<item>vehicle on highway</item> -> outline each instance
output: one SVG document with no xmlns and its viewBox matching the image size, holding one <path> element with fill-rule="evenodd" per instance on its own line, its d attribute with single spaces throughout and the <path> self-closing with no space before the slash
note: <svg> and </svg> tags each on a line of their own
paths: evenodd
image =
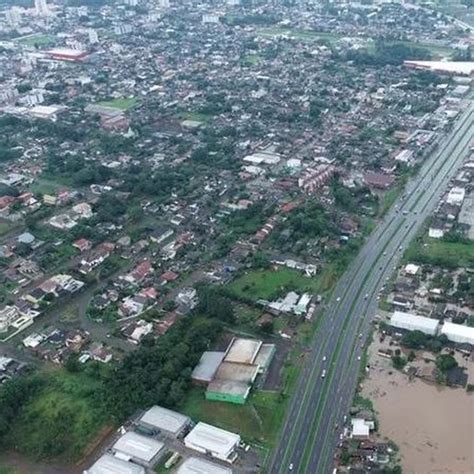
<svg viewBox="0 0 474 474">
<path fill-rule="evenodd" d="M 403 215 L 406 215 L 404 216 L 408 215 L 408 211 L 406 210 L 404 210 L 403 213 Z"/>
<path fill-rule="evenodd" d="M 386 250 L 384 253 L 383 251 L 383 256 L 386 256 L 387 254 Z"/>
<path fill-rule="evenodd" d="M 293 469 L 293 463 L 290 463 L 289 467 L 289 471 L 292 471 Z"/>
<path fill-rule="evenodd" d="M 322 358 L 323 362 L 325 362 L 327 358 L 326 356 L 323 356 L 323 360 Z"/>
<path fill-rule="evenodd" d="M 363 335 L 361 332 L 359 335 L 360 340 L 361 339 Z"/>
<path fill-rule="evenodd" d="M 370 294 L 365 294 L 364 299 L 368 299 L 369 295 Z"/>
<path fill-rule="evenodd" d="M 321 376 L 321 378 L 325 378 L 326 374 L 326 369 L 323 369 Z"/>
<path fill-rule="evenodd" d="M 339 298 L 338 296 L 336 299 L 337 302 L 340 302 L 341 300 L 340 296 Z"/>
<path fill-rule="evenodd" d="M 361 356 L 357 356 L 357 360 L 360 361 L 361 360 Z"/>
</svg>

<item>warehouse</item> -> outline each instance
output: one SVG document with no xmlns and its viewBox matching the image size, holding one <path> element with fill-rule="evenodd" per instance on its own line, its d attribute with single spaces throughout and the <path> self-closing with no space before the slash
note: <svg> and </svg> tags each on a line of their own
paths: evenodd
<svg viewBox="0 0 474 474">
<path fill-rule="evenodd" d="M 156 463 L 163 451 L 164 444 L 152 438 L 143 436 L 134 432 L 128 431 L 114 444 L 112 449 L 117 456 L 127 460 L 131 460 L 146 467 L 152 466 Z"/>
<path fill-rule="evenodd" d="M 222 429 L 200 422 L 199 422 L 192 431 L 188 434 L 184 440 L 185 446 L 189 448 L 229 463 L 234 462 L 237 456 L 236 450 L 240 442 L 240 436 Z"/>
<path fill-rule="evenodd" d="M 200 458 L 190 457 L 184 461 L 178 469 L 176 474 L 232 474 L 232 469 L 224 467 Z"/>
<path fill-rule="evenodd" d="M 224 358 L 224 362 L 229 362 L 245 364 L 253 364 L 254 361 L 260 349 L 262 342 L 260 341 L 250 339 L 234 338 L 231 342 L 227 350 L 226 354 Z"/>
<path fill-rule="evenodd" d="M 191 376 L 192 380 L 196 383 L 201 384 L 206 384 L 206 385 L 212 381 L 223 359 L 225 354 L 224 352 L 206 351 L 202 355 L 200 360 L 198 364 L 194 369 Z"/>
<path fill-rule="evenodd" d="M 470 344 L 474 346 L 474 328 L 458 324 L 451 323 L 449 322 L 445 322 L 441 329 L 441 334 L 444 334 L 450 341 L 461 344 L 466 343 Z"/>
<path fill-rule="evenodd" d="M 267 371 L 276 352 L 276 348 L 275 344 L 262 344 L 262 345 L 256 357 L 254 362 L 258 367 L 258 373 L 264 373 Z"/>
<path fill-rule="evenodd" d="M 88 470 L 84 471 L 87 474 L 145 474 L 145 469 L 141 466 L 126 461 L 115 457 L 109 454 L 105 454 L 95 462 Z"/>
<path fill-rule="evenodd" d="M 399 311 L 395 311 L 392 316 L 390 320 L 390 325 L 397 328 L 404 329 L 411 331 L 417 330 L 422 332 L 428 335 L 435 336 L 438 330 L 439 321 L 434 319 L 415 315 Z"/>
<path fill-rule="evenodd" d="M 138 426 L 153 432 L 164 432 L 176 438 L 184 434 L 191 423 L 190 418 L 174 411 L 158 406 L 153 406 L 142 415 L 138 422 Z"/>
</svg>

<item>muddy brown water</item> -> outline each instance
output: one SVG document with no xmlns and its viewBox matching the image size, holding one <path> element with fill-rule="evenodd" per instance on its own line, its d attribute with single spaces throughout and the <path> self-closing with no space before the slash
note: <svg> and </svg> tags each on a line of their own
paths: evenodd
<svg viewBox="0 0 474 474">
<path fill-rule="evenodd" d="M 369 352 L 371 367 L 370 374 L 363 384 L 362 395 L 371 399 L 377 412 L 380 434 L 394 441 L 400 449 L 401 459 L 404 474 L 431 474 L 440 473 L 463 474 L 474 474 L 474 396 L 461 388 L 442 387 L 417 379 L 410 381 L 406 375 L 391 369 L 391 361 L 376 355 L 380 344 L 378 340 L 371 345 Z M 463 361 L 469 367 L 471 375 L 473 362 Z"/>
</svg>

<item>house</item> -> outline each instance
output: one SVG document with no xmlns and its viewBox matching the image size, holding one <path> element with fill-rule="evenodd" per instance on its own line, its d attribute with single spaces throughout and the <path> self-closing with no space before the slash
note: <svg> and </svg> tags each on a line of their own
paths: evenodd
<svg viewBox="0 0 474 474">
<path fill-rule="evenodd" d="M 161 275 L 159 279 L 162 285 L 172 282 L 178 279 L 179 277 L 180 276 L 176 273 L 172 271 L 167 271 Z"/>
<path fill-rule="evenodd" d="M 87 203 L 83 202 L 75 205 L 72 208 L 73 213 L 77 215 L 80 218 L 88 219 L 92 217 L 93 216 L 92 207 Z"/>
<path fill-rule="evenodd" d="M 73 243 L 73 247 L 77 248 L 81 253 L 87 250 L 90 250 L 92 246 L 92 242 L 84 238 L 82 238 L 77 240 Z"/>
<path fill-rule="evenodd" d="M 138 344 L 142 339 L 144 337 L 152 332 L 153 328 L 153 324 L 144 320 L 140 320 L 132 323 L 123 329 L 122 334 L 126 337 L 128 341 L 134 344 Z"/>
<path fill-rule="evenodd" d="M 112 355 L 111 351 L 106 348 L 100 343 L 95 343 L 91 345 L 88 351 L 88 352 L 93 359 L 94 360 L 103 363 L 109 363 L 112 359 L 113 355 Z"/>
<path fill-rule="evenodd" d="M 146 260 L 137 265 L 129 274 L 122 278 L 127 282 L 135 284 L 142 281 L 151 274 L 154 270 L 150 262 Z"/>
<path fill-rule="evenodd" d="M 174 230 L 170 228 L 159 228 L 155 230 L 154 230 L 149 237 L 152 242 L 159 244 L 174 234 Z"/>
</svg>

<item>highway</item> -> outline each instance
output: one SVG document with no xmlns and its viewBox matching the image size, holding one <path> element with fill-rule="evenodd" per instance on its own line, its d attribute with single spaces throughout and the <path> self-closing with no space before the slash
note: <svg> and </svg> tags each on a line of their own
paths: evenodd
<svg viewBox="0 0 474 474">
<path fill-rule="evenodd" d="M 337 284 L 311 344 L 311 348 L 291 399 L 279 442 L 273 453 L 267 469 L 270 474 L 293 472 L 304 474 L 323 474 L 332 472 L 334 452 L 343 428 L 344 420 L 354 396 L 360 369 L 359 358 L 362 354 L 371 326 L 371 322 L 377 311 L 377 295 L 398 264 L 405 248 L 416 235 L 426 218 L 436 206 L 450 179 L 454 176 L 469 152 L 469 146 L 474 134 L 473 119 L 474 106 L 471 101 L 466 101 L 465 109 L 448 134 L 441 139 L 439 146 L 425 161 L 417 175 L 407 183 L 404 194 L 393 206 L 370 236 L 362 249 Z"/>
</svg>

